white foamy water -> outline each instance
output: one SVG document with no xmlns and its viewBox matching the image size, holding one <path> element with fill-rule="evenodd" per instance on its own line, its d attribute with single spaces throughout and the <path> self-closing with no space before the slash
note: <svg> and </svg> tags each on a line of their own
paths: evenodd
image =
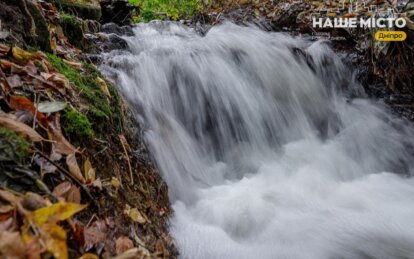
<svg viewBox="0 0 414 259">
<path fill-rule="evenodd" d="M 314 43 L 275 33 L 266 33 L 254 28 L 243 28 L 230 24 L 214 27 L 204 38 L 176 24 L 155 23 L 136 27 L 134 37 L 126 38 L 130 47 L 129 51 L 110 53 L 102 69 L 116 80 L 121 91 L 145 128 L 147 142 L 168 186 L 175 214 L 171 221 L 171 231 L 182 258 L 310 258 L 315 259 L 336 258 L 414 258 L 414 180 L 410 177 L 414 172 L 413 163 L 414 131 L 411 125 L 394 117 L 380 103 L 362 98 L 363 93 L 349 71 L 323 42 Z"/>
</svg>

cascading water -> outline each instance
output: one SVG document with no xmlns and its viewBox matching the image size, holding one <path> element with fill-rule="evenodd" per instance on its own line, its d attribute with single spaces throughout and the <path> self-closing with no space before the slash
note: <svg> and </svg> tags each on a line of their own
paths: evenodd
<svg viewBox="0 0 414 259">
<path fill-rule="evenodd" d="M 276 33 L 267 33 L 254 28 L 244 28 L 229 24 L 215 27 L 203 38 L 189 29 L 170 23 L 154 23 L 135 27 L 135 37 L 127 37 L 129 50 L 110 53 L 101 69 L 115 80 L 145 129 L 147 142 L 168 185 L 175 214 L 171 222 L 171 232 L 183 258 L 414 258 L 414 179 L 410 177 L 414 172 L 414 130 L 408 123 L 394 117 L 379 103 L 354 96 L 363 97 L 363 93 L 348 70 L 324 42 L 311 42 Z"/>
</svg>

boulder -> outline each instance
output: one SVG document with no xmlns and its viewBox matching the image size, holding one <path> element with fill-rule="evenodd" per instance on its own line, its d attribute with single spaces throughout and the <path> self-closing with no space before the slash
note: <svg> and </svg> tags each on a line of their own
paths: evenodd
<svg viewBox="0 0 414 259">
<path fill-rule="evenodd" d="M 121 26 L 128 25 L 132 24 L 132 14 L 136 7 L 132 5 L 131 6 L 127 0 L 102 0 L 101 2 L 102 16 L 101 20 L 103 24 L 108 23 L 114 23 Z"/>
<path fill-rule="evenodd" d="M 76 16 L 85 20 L 94 20 L 99 21 L 102 15 L 101 8 L 100 3 L 99 5 L 99 0 L 51 0 L 56 5 L 58 9 L 66 13 Z"/>
<path fill-rule="evenodd" d="M 7 35 L 4 39 L 0 39 L 6 41 L 10 40 L 10 43 L 16 44 L 22 46 L 25 44 L 36 46 L 45 51 L 51 51 L 50 42 L 50 34 L 48 30 L 48 26 L 43 14 L 32 1 L 22 0 L 2 0 L 0 3 L 0 15 L 2 31 L 9 31 L 11 35 Z"/>
</svg>

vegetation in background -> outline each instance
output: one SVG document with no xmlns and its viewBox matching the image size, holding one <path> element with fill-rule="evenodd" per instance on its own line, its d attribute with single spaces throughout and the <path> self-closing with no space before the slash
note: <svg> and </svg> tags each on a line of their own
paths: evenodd
<svg viewBox="0 0 414 259">
<path fill-rule="evenodd" d="M 189 17 L 193 15 L 195 11 L 199 10 L 203 5 L 203 1 L 199 0 L 136 0 L 129 0 L 130 3 L 140 7 L 140 15 L 134 19 L 137 21 L 142 21 L 147 22 L 156 19 L 165 19 L 178 20 L 184 18 Z"/>
</svg>

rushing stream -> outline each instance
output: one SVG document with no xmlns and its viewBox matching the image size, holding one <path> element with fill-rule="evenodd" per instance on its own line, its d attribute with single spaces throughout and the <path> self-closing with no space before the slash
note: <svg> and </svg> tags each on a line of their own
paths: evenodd
<svg viewBox="0 0 414 259">
<path fill-rule="evenodd" d="M 244 28 L 229 24 L 214 27 L 203 37 L 184 27 L 174 24 L 155 23 L 136 27 L 134 37 L 127 37 L 129 51 L 116 51 L 109 54 L 102 69 L 115 80 L 145 129 L 147 142 L 169 188 L 174 215 L 171 221 L 171 231 L 182 258 L 196 259 L 205 258 L 293 258 L 331 259 L 346 258 L 414 258 L 414 179 L 410 177 L 414 172 L 414 130 L 408 123 L 392 116 L 380 102 L 367 99 L 350 71 L 325 43 L 308 41 L 277 33 L 267 33 L 254 28 Z"/>
</svg>

